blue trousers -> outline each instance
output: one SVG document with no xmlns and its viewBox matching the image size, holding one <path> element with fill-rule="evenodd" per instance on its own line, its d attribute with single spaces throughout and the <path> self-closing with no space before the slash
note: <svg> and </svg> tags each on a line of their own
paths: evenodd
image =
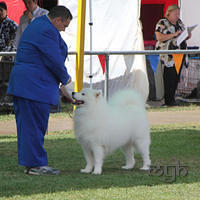
<svg viewBox="0 0 200 200">
<path fill-rule="evenodd" d="M 13 97 L 15 117 L 16 119 L 17 128 L 18 148 L 18 161 L 19 165 L 22 165 L 28 167 L 33 167 L 46 166 L 48 165 L 47 154 L 43 146 L 44 144 L 44 137 L 47 129 L 50 110 L 50 105 L 43 103 L 30 100 L 19 97 Z"/>
</svg>

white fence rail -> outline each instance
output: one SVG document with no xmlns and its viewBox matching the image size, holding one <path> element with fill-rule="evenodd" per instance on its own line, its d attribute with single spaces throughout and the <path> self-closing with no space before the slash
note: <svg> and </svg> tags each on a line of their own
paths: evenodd
<svg viewBox="0 0 200 200">
<path fill-rule="evenodd" d="M 84 54 L 87 55 L 105 55 L 105 63 L 106 61 L 105 68 L 105 84 L 104 86 L 105 96 L 106 100 L 108 98 L 109 74 L 109 56 L 114 55 L 151 55 L 170 54 L 200 54 L 200 50 L 145 50 L 141 51 L 85 51 Z M 16 52 L 0 52 L 0 56 L 16 56 Z M 70 50 L 69 55 L 75 55 L 78 54 L 74 51 L 71 51 Z"/>
</svg>

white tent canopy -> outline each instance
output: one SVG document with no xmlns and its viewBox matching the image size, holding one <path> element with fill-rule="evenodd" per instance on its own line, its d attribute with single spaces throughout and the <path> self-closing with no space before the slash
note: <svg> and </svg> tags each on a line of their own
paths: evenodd
<svg viewBox="0 0 200 200">
<path fill-rule="evenodd" d="M 143 38 L 139 19 L 140 15 L 140 0 L 126 0 L 126 2 L 119 0 L 92 0 L 92 13 L 93 19 L 92 36 L 92 50 L 97 51 L 117 51 L 140 50 L 144 50 Z M 109 75 L 110 79 L 109 84 L 109 92 L 110 94 L 116 90 L 124 88 L 136 88 L 143 96 L 146 101 L 149 91 L 148 79 L 147 75 L 145 58 L 143 55 L 129 56 L 114 56 L 110 56 L 109 67 Z M 73 19 L 70 25 L 62 35 L 68 46 L 70 51 L 76 51 L 77 9 L 78 0 L 59 0 L 59 5 L 63 5 L 69 8 L 73 15 Z M 92 63 L 93 87 L 103 89 L 105 75 L 103 74 L 101 65 L 98 56 L 92 56 Z M 75 55 L 70 55 L 66 61 L 66 65 L 73 81 L 67 88 L 71 92 L 72 91 L 75 78 Z M 89 5 L 89 1 L 86 1 L 86 16 L 85 39 L 85 51 L 89 51 L 90 49 Z M 84 86 L 88 87 L 90 80 L 88 76 L 90 75 L 90 56 L 85 56 L 84 63 Z"/>
<path fill-rule="evenodd" d="M 200 47 L 200 25 L 199 21 L 200 17 L 200 0 L 179 0 L 179 2 L 181 9 L 181 18 L 186 26 L 191 26 L 197 24 L 198 24 L 197 28 L 192 32 L 192 38 L 187 42 L 188 46 L 196 46 Z"/>
</svg>

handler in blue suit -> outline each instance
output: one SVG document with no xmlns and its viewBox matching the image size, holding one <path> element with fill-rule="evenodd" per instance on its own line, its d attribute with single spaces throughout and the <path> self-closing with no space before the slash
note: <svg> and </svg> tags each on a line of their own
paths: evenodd
<svg viewBox="0 0 200 200">
<path fill-rule="evenodd" d="M 45 174 L 58 174 L 59 170 L 54 169 L 48 166 L 47 154 L 43 146 L 44 142 L 44 137 L 47 129 L 50 110 L 50 105 L 57 105 L 59 98 L 59 84 L 66 85 L 72 80 L 68 73 L 64 63 L 68 53 L 68 49 L 59 32 L 64 31 L 72 19 L 72 14 L 65 6 L 56 6 L 46 15 L 37 18 L 26 28 L 21 37 L 18 48 L 14 67 L 13 68 L 11 74 L 7 94 L 13 95 L 14 109 L 17 127 L 18 145 L 18 160 L 19 164 L 26 167 L 25 173 L 30 174 L 40 175 Z"/>
</svg>

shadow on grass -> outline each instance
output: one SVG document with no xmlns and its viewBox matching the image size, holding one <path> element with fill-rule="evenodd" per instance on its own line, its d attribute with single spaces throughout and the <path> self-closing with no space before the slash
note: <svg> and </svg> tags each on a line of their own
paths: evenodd
<svg viewBox="0 0 200 200">
<path fill-rule="evenodd" d="M 140 156 L 136 153 L 136 165 L 134 169 L 129 171 L 123 170 L 121 168 L 125 161 L 123 155 L 120 151 L 115 152 L 105 159 L 102 175 L 80 174 L 80 168 L 84 168 L 85 162 L 80 146 L 74 138 L 72 134 L 63 134 L 59 135 L 50 135 L 46 137 L 45 148 L 48 153 L 49 165 L 61 170 L 61 174 L 57 176 L 30 176 L 23 173 L 23 167 L 17 166 L 17 144 L 15 136 L 0 136 L 0 197 L 10 197 L 16 195 L 31 195 L 36 194 L 78 190 L 119 187 L 152 186 L 166 184 L 163 180 L 163 177 L 153 176 L 149 176 L 148 172 L 144 172 L 139 170 L 142 165 L 142 161 Z M 153 165 L 157 163 L 161 165 L 170 165 L 174 164 L 174 160 L 179 160 L 182 165 L 188 166 L 188 175 L 184 177 L 177 177 L 175 182 L 172 184 L 183 183 L 191 183 L 200 182 L 200 159 L 199 161 L 200 149 L 199 145 L 200 137 L 200 133 L 198 130 L 186 129 L 177 129 L 179 130 L 161 131 L 152 131 L 151 159 Z"/>
</svg>

